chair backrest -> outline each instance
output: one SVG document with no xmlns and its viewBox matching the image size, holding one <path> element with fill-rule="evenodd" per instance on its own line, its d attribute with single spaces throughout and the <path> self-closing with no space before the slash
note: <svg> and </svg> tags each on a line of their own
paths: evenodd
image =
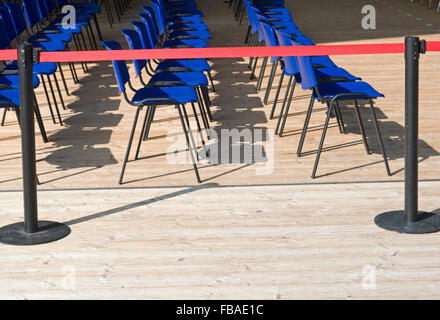
<svg viewBox="0 0 440 320">
<path fill-rule="evenodd" d="M 138 15 L 143 23 L 145 24 L 148 32 L 148 35 L 151 47 L 154 48 L 156 47 L 158 40 L 158 35 L 156 31 L 155 30 L 154 25 L 151 19 L 151 16 L 145 13 L 139 13 Z"/>
<path fill-rule="evenodd" d="M 286 75 L 293 75 L 298 76 L 299 72 L 299 68 L 297 62 L 297 58 L 292 56 L 284 56 L 283 59 L 285 67 L 284 71 Z M 293 44 L 291 39 L 289 35 L 278 30 L 275 30 L 277 37 L 279 45 L 280 46 L 292 46 Z"/>
<path fill-rule="evenodd" d="M 0 16 L 3 20 L 2 29 L 2 40 L 9 43 L 15 39 L 16 35 L 16 33 L 13 21 L 9 11 L 7 7 L 2 4 L 0 4 Z"/>
<path fill-rule="evenodd" d="M 143 49 L 140 37 L 137 31 L 136 31 L 132 29 L 124 29 L 120 31 L 123 33 L 126 38 L 129 45 L 130 49 L 134 50 L 139 49 Z M 146 66 L 147 62 L 146 60 L 134 60 L 133 62 L 135 67 L 136 75 L 140 75 L 142 71 Z"/>
<path fill-rule="evenodd" d="M 154 34 L 156 38 L 159 34 L 159 29 L 157 21 L 157 16 L 156 18 L 155 12 L 153 8 L 149 6 L 141 6 L 141 7 L 145 13 L 146 14 L 150 17 L 152 24 L 153 30 L 153 34 Z M 157 38 L 155 42 L 156 44 L 157 42 Z"/>
<path fill-rule="evenodd" d="M 36 0 L 23 0 L 23 10 L 24 12 L 29 25 L 32 27 L 40 21 L 41 19 L 38 9 L 37 5 Z"/>
<path fill-rule="evenodd" d="M 42 20 L 46 18 L 48 15 L 50 11 L 48 7 L 48 2 L 47 4 L 46 0 L 35 0 L 37 6 L 40 14 L 40 17 Z"/>
<path fill-rule="evenodd" d="M 259 19 L 260 26 L 260 30 L 262 34 L 264 40 L 267 47 L 275 47 L 279 45 L 276 36 L 272 27 L 271 25 L 262 19 L 260 19 L 261 15 L 256 15 Z M 272 63 L 278 60 L 279 60 L 280 57 L 271 57 L 271 61 Z"/>
<path fill-rule="evenodd" d="M 310 56 L 298 56 L 296 58 L 301 78 L 301 85 L 304 90 L 311 89 L 317 86 L 318 82 L 316 76 L 312 61 Z M 301 45 L 293 41 L 292 42 L 293 45 Z"/>
<path fill-rule="evenodd" d="M 112 61 L 117 81 L 120 91 L 120 93 L 125 92 L 125 87 L 126 83 L 130 80 L 130 78 L 127 66 L 125 61 Z M 120 50 L 122 49 L 121 45 L 117 42 L 112 40 L 108 41 L 103 41 L 102 43 L 104 47 L 108 50 Z"/>
<path fill-rule="evenodd" d="M 67 0 L 56 0 L 55 2 L 57 6 L 57 7 L 61 9 L 63 6 L 67 4 Z"/>
<path fill-rule="evenodd" d="M 8 9 L 13 22 L 14 27 L 15 29 L 16 35 L 19 35 L 24 32 L 27 28 L 26 22 L 22 12 L 19 4 L 14 2 L 8 2 L 4 4 Z"/>
<path fill-rule="evenodd" d="M 8 41 L 8 37 L 6 33 L 6 29 L 3 18 L 0 15 L 0 49 L 4 49 L 8 47 L 10 43 L 10 41 Z"/>
<path fill-rule="evenodd" d="M 251 2 L 245 0 L 244 2 L 246 9 L 246 10 L 248 17 L 249 23 L 251 27 L 251 32 L 252 34 L 259 31 L 259 22 L 256 16 L 257 13 L 260 13 L 257 7 L 253 6 Z"/>
<path fill-rule="evenodd" d="M 147 27 L 144 22 L 138 21 L 131 21 L 130 23 L 135 29 L 138 33 L 141 39 L 141 44 L 142 42 L 143 49 L 153 49 L 155 48 L 151 46 L 151 42 L 148 35 L 148 31 Z"/>
<path fill-rule="evenodd" d="M 54 0 L 44 0 L 46 7 L 47 13 L 50 14 L 56 9 L 55 5 Z"/>
<path fill-rule="evenodd" d="M 157 24 L 158 26 L 159 35 L 161 35 L 166 32 L 166 18 L 163 10 L 159 3 L 153 0 L 150 0 L 151 5 L 152 4 L 154 12 L 155 12 Z"/>
</svg>

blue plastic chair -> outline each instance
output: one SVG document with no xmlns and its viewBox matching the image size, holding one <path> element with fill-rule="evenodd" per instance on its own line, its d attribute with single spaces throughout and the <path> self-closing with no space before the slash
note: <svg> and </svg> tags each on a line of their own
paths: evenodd
<svg viewBox="0 0 440 320">
<path fill-rule="evenodd" d="M 390 177 L 391 174 L 381 133 L 372 100 L 384 96 L 378 92 L 366 82 L 319 82 L 316 76 L 311 57 L 305 57 L 297 57 L 298 65 L 301 77 L 301 85 L 304 90 L 312 89 L 312 99 L 308 109 L 299 144 L 297 155 L 301 156 L 303 146 L 308 126 L 313 109 L 314 100 L 318 100 L 322 103 L 328 103 L 329 107 L 321 138 L 312 173 L 312 178 L 315 178 L 317 169 L 329 123 L 332 112 L 337 109 L 336 106 L 340 100 L 354 100 L 355 110 L 363 140 L 367 153 L 371 153 L 370 149 L 368 145 L 359 109 L 358 100 L 363 99 L 369 101 L 371 112 L 384 161 L 387 173 Z"/>
<path fill-rule="evenodd" d="M 136 155 L 136 159 L 139 153 L 142 140 L 148 119 L 155 108 L 160 105 L 174 105 L 178 111 L 179 116 L 185 136 L 196 177 L 198 182 L 201 182 L 196 163 L 197 152 L 197 148 L 188 118 L 185 106 L 188 103 L 196 103 L 198 100 L 197 94 L 194 88 L 188 86 L 168 87 L 145 87 L 135 92 L 133 98 L 128 98 L 126 90 L 126 84 L 130 82 L 130 77 L 127 66 L 125 61 L 113 61 L 113 65 L 120 92 L 122 93 L 126 102 L 131 105 L 136 107 L 136 111 L 134 120 L 119 180 L 119 184 L 122 184 L 124 174 L 134 136 L 139 115 L 145 105 L 147 108 L 145 115 L 144 122 L 138 144 Z M 121 50 L 120 44 L 115 41 L 105 41 L 101 43 L 107 50 Z"/>
<path fill-rule="evenodd" d="M 10 109 L 14 110 L 17 117 L 17 120 L 20 126 L 20 94 L 19 89 L 7 88 L 3 85 L 0 85 L 0 108 L 4 108 L 4 112 L 2 122 L 2 126 L 5 120 L 6 110 Z M 34 93 L 34 111 L 43 141 L 46 143 L 49 141 L 45 130 L 43 122 L 37 102 Z"/>
<path fill-rule="evenodd" d="M 301 83 L 301 79 L 296 57 L 292 56 L 283 56 L 284 70 L 284 74 L 290 77 L 283 104 L 281 109 L 280 114 L 275 132 L 275 134 L 279 134 L 280 138 L 282 136 L 291 104 L 293 95 L 295 89 L 296 83 Z M 311 59 L 313 67 L 317 76 L 318 82 L 322 83 L 325 82 L 341 82 L 362 80 L 360 78 L 355 76 L 343 69 L 335 66 L 332 62 L 328 67 L 322 68 L 320 64 L 313 64 L 317 57 L 312 57 Z M 277 30 L 276 31 L 279 46 L 286 46 L 299 45 L 297 42 L 293 41 L 289 35 Z M 338 106 L 336 106 L 335 111 L 341 133 L 345 133 L 343 118 Z M 264 34 L 269 33 L 267 26 L 262 21 L 261 26 Z M 276 100 L 274 103 L 274 109 L 276 105 Z"/>
<path fill-rule="evenodd" d="M 203 72 L 161 72 L 153 74 L 147 85 L 143 79 L 142 72 L 145 69 L 150 74 L 147 68 L 146 60 L 134 60 L 135 71 L 142 85 L 146 86 L 150 86 L 154 85 L 159 86 L 190 86 L 194 87 L 199 98 L 198 104 L 205 129 L 210 129 L 208 118 L 211 119 L 210 104 L 209 96 L 207 93 L 208 80 Z M 138 33 L 134 30 L 129 29 L 125 29 L 121 31 L 125 36 L 131 50 L 142 49 L 141 41 Z M 203 135 L 198 117 L 195 108 L 194 103 L 192 106 L 194 112 L 199 133 L 201 134 L 202 142 L 204 145 Z M 149 131 L 147 130 L 144 135 L 144 140 L 148 138 Z M 154 114 L 149 118 L 151 123 L 153 120 Z M 148 123 L 146 127 L 150 127 Z"/>
<path fill-rule="evenodd" d="M 211 84 L 212 90 L 215 91 L 215 87 L 213 81 L 211 73 L 211 69 L 209 65 L 205 59 L 184 59 L 182 60 L 167 60 L 160 62 L 155 68 L 151 65 L 151 61 L 148 61 L 148 65 L 157 72 L 206 72 Z M 142 17 L 142 21 L 132 21 L 131 23 L 139 34 L 144 49 L 152 49 L 158 46 L 154 41 L 159 38 L 154 35 L 153 24 L 150 16 L 146 15 Z M 197 40 L 185 40 L 188 41 L 199 41 Z M 184 40 L 177 40 L 180 41 L 186 41 Z"/>
<path fill-rule="evenodd" d="M 34 65 L 34 87 L 38 87 L 39 81 L 37 75 L 41 75 L 41 78 L 51 114 L 53 122 L 56 123 L 56 122 L 51 103 L 49 97 L 46 84 L 44 80 L 43 75 L 47 75 L 52 95 L 53 99 L 54 98 L 56 109 L 60 120 L 61 118 L 57 104 L 56 105 L 55 93 L 49 76 L 55 73 L 57 69 L 57 65 L 54 63 L 41 63 Z M 12 61 L 5 63 L 4 69 L 0 71 L 0 76 L 6 84 L 13 88 L 18 88 L 19 84 L 18 67 L 16 61 Z M 10 34 L 6 33 L 7 28 L 5 25 L 5 21 L 2 17 L 1 10 L 0 11 L 0 49 L 4 49 L 10 46 Z"/>
<path fill-rule="evenodd" d="M 7 12 L 4 7 L 0 5 L 0 16 L 2 21 L 1 23 L 3 26 L 2 31 L 6 34 L 5 37 L 0 40 L 2 42 L 0 46 L 3 48 L 9 47 L 10 40 L 16 38 L 18 42 L 22 42 L 18 36 L 26 29 L 26 24 L 20 8 L 17 3 L 9 2 L 5 4 Z M 53 77 L 60 101 L 64 109 L 66 108 L 63 99 L 56 74 L 57 68 L 57 64 L 53 63 L 40 63 L 34 65 L 34 74 L 40 75 L 45 92 L 51 114 L 53 122 L 56 123 L 55 117 L 52 109 L 52 105 L 50 101 L 46 83 L 44 79 L 44 75 L 46 76 L 52 96 L 59 122 L 62 126 L 62 121 L 55 93 L 50 76 Z M 10 61 L 0 73 L 3 75 L 18 75 L 18 67 L 16 61 Z M 58 68 L 66 88 L 67 89 L 62 71 L 62 69 Z M 37 47 L 41 43 L 35 40 L 31 43 Z M 44 43 L 51 43 L 49 42 L 41 42 Z"/>
</svg>

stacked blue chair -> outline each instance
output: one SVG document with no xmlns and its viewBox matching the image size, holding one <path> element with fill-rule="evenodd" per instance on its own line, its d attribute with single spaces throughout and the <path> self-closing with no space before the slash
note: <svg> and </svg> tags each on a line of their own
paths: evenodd
<svg viewBox="0 0 440 320">
<path fill-rule="evenodd" d="M 177 108 L 193 165 L 197 181 L 201 182 L 196 162 L 199 158 L 198 149 L 191 129 L 187 111 L 185 105 L 190 104 L 195 118 L 203 149 L 206 153 L 204 136 L 201 123 L 203 123 L 205 129 L 209 129 L 209 121 L 213 121 L 210 109 L 211 104 L 208 92 L 208 77 L 214 90 L 214 88 L 209 65 L 205 59 L 166 60 L 159 61 L 148 59 L 132 61 L 141 87 L 136 89 L 129 77 L 127 67 L 124 61 L 114 61 L 113 65 L 120 90 L 128 103 L 137 107 L 136 113 L 119 181 L 121 185 L 129 156 L 140 111 L 147 106 L 135 157 L 138 158 L 142 141 L 147 140 L 157 107 L 164 105 L 173 105 Z M 208 27 L 204 24 L 202 18 L 203 14 L 197 9 L 196 3 L 191 1 L 181 2 L 165 2 L 161 0 L 151 0 L 151 6 L 141 6 L 142 12 L 138 14 L 139 20 L 129 22 L 133 29 L 123 29 L 122 33 L 126 38 L 130 49 L 177 48 L 200 48 L 209 46 L 205 40 L 211 38 Z M 104 41 L 103 45 L 109 50 L 121 50 L 121 45 L 114 41 Z M 129 99 L 128 89 L 134 92 L 133 98 Z M 200 113 L 202 121 L 199 120 L 196 104 Z"/>
<path fill-rule="evenodd" d="M 297 152 L 299 158 L 302 154 L 302 150 L 315 99 L 327 105 L 328 109 L 321 140 L 312 173 L 312 178 L 315 178 L 330 118 L 336 117 L 340 133 L 346 133 L 346 128 L 340 107 L 339 100 L 354 100 L 356 117 L 367 154 L 371 153 L 367 140 L 359 108 L 358 100 L 363 99 L 369 101 L 377 135 L 384 160 L 387 174 L 391 176 L 384 145 L 372 100 L 383 96 L 358 77 L 339 67 L 327 56 L 316 56 L 312 57 L 271 57 L 272 67 L 263 103 L 267 104 L 269 95 L 278 66 L 281 66 L 281 76 L 270 115 L 271 120 L 273 118 L 283 81 L 286 76 L 289 78 L 288 83 L 276 128 L 275 133 L 282 136 L 293 97 L 296 84 L 300 84 L 304 90 L 312 89 L 312 94 Z M 269 46 L 289 46 L 314 45 L 314 43 L 298 29 L 289 12 L 283 5 L 283 1 L 242 0 L 242 12 L 246 12 L 249 20 L 249 28 L 245 40 L 250 46 L 264 45 Z M 267 64 L 269 58 L 264 58 L 257 83 L 257 89 L 260 90 L 262 81 Z M 253 78 L 258 58 L 251 58 L 248 66 L 252 69 L 251 77 Z"/>
<path fill-rule="evenodd" d="M 36 47 L 42 48 L 43 50 L 58 51 L 66 49 L 65 40 L 52 39 L 45 37 L 41 37 L 37 34 L 33 35 L 29 33 L 23 13 L 18 3 L 10 2 L 6 2 L 4 5 L 0 5 L 0 15 L 2 18 L 6 35 L 6 39 L 3 39 L 2 48 L 8 47 L 15 39 L 20 44 L 22 41 L 21 37 L 23 33 L 26 33 L 29 38 L 25 40 L 32 43 Z M 60 124 L 62 124 L 62 121 L 50 76 L 54 77 L 54 80 L 62 106 L 65 107 L 56 74 L 57 68 L 60 73 L 64 83 L 64 76 L 61 69 L 54 63 L 42 63 L 34 65 L 34 74 L 40 75 L 42 81 L 49 107 L 54 123 L 56 122 L 52 109 L 47 89 L 46 82 L 43 76 L 46 76 L 50 88 Z M 8 63 L 0 74 L 7 75 L 18 75 L 18 68 L 17 63 L 14 61 Z M 71 74 L 74 78 L 74 73 Z M 36 3 L 30 2 L 34 5 Z"/>
<path fill-rule="evenodd" d="M 329 111 L 327 115 L 322 134 L 312 173 L 312 178 L 315 178 L 318 165 L 330 119 L 331 114 L 340 100 L 353 100 L 358 121 L 363 140 L 367 153 L 371 153 L 370 149 L 368 145 L 359 109 L 358 100 L 363 99 L 369 101 L 373 120 L 378 138 L 386 169 L 388 175 L 391 176 L 390 170 L 384 145 L 377 118 L 372 100 L 384 96 L 373 88 L 368 83 L 359 81 L 335 82 L 328 82 L 320 83 L 317 78 L 311 57 L 297 57 L 298 65 L 302 81 L 301 85 L 304 90 L 312 89 L 312 99 L 308 109 L 298 149 L 297 154 L 301 155 L 302 148 L 307 130 L 308 125 L 313 109 L 313 101 L 316 100 L 329 105 Z"/>
<path fill-rule="evenodd" d="M 4 125 L 7 110 L 15 111 L 19 125 L 20 123 L 20 103 L 19 80 L 19 75 L 15 74 L 0 74 L 0 109 L 4 109 L 1 124 Z M 34 93 L 34 110 L 38 125 L 44 142 L 48 142 L 48 140 L 38 104 Z M 8 35 L 6 32 L 6 27 L 1 14 L 0 15 L 0 47 L 4 47 L 8 45 Z M 33 74 L 33 85 L 36 89 L 40 84 L 39 77 Z"/>
</svg>

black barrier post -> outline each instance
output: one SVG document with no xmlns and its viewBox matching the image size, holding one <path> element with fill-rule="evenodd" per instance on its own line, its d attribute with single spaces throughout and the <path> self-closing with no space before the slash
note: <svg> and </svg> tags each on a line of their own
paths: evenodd
<svg viewBox="0 0 440 320">
<path fill-rule="evenodd" d="M 418 115 L 419 89 L 419 63 L 420 53 L 425 53 L 425 42 L 417 37 L 406 37 L 405 42 L 405 155 L 405 210 L 385 212 L 375 217 L 375 223 L 380 227 L 389 230 L 405 233 L 420 234 L 440 231 L 440 216 L 434 213 L 422 212 L 418 212 L 418 124 L 419 120 Z"/>
<path fill-rule="evenodd" d="M 21 131 L 22 145 L 23 186 L 24 204 L 24 222 L 8 225 L 0 228 L 0 243 L 16 245 L 30 245 L 46 243 L 61 239 L 70 233 L 70 228 L 66 225 L 60 223 L 48 221 L 38 221 L 37 194 L 36 159 L 35 150 L 35 135 L 34 112 L 33 73 L 33 67 L 34 59 L 38 59 L 38 54 L 30 43 L 21 43 L 18 49 L 19 82 L 20 90 Z"/>
</svg>

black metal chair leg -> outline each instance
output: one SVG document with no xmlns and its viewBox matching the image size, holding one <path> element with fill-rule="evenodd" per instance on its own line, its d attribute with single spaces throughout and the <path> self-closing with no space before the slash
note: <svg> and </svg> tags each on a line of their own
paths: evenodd
<svg viewBox="0 0 440 320">
<path fill-rule="evenodd" d="M 138 160 L 139 155 L 142 141 L 143 141 L 143 138 L 146 126 L 147 121 L 150 111 L 151 107 L 149 105 L 145 113 L 144 121 L 142 127 L 141 133 L 140 134 L 139 139 L 135 156 L 135 160 Z"/>
<path fill-rule="evenodd" d="M 205 148 L 204 149 L 206 153 L 205 145 L 205 141 L 203 133 L 198 116 L 194 103 L 191 103 L 191 105 L 196 122 L 197 126 L 197 129 L 200 135 L 201 140 L 203 148 Z"/>
<path fill-rule="evenodd" d="M 376 114 L 374 106 L 372 101 L 370 98 L 370 103 L 371 111 L 375 125 L 376 131 L 378 137 L 379 143 L 383 156 L 386 169 L 388 176 L 390 176 L 392 175 L 390 169 L 385 148 L 380 130 Z"/>
<path fill-rule="evenodd" d="M 43 122 L 36 97 L 34 93 L 34 110 L 38 126 L 39 126 L 40 131 L 44 143 L 48 143 L 49 142 Z"/>
<path fill-rule="evenodd" d="M 61 69 L 61 64 L 59 63 L 57 63 L 58 68 L 62 81 L 65 91 L 68 96 L 70 96 L 70 93 L 68 89 L 67 85 L 62 68 Z M 75 79 L 72 69 L 71 68 L 72 73 L 72 77 Z"/>
<path fill-rule="evenodd" d="M 105 7 L 107 15 L 107 17 L 109 21 L 110 26 L 113 30 L 113 26 L 114 22 L 113 17 L 111 13 L 111 10 L 109 4 L 107 0 L 104 0 Z"/>
<path fill-rule="evenodd" d="M 204 104 L 206 104 L 206 100 L 204 103 L 204 99 L 201 94 L 198 87 L 196 89 L 197 94 L 199 98 L 199 104 L 198 102 L 200 112 L 202 117 L 202 119 L 205 129 L 209 129 L 210 127 Z M 209 134 L 208 135 L 208 139 L 210 139 Z"/>
<path fill-rule="evenodd" d="M 113 0 L 114 6 L 118 20 L 119 23 L 121 23 L 121 18 L 118 4 L 117 4 L 116 0 Z"/>
<path fill-rule="evenodd" d="M 20 109 L 18 107 L 14 107 L 14 109 L 18 123 L 20 127 L 20 131 L 21 129 L 21 116 Z"/>
<path fill-rule="evenodd" d="M 82 47 L 78 38 L 78 35 L 74 34 L 73 37 L 75 44 L 76 49 L 79 51 L 83 51 Z M 86 67 L 86 64 L 83 62 L 79 63 L 81 64 L 82 69 L 84 73 L 87 73 L 88 71 Z"/>
<path fill-rule="evenodd" d="M 129 140 L 125 156 L 123 164 L 121 171 L 119 180 L 118 184 L 122 184 L 123 178 L 125 172 L 126 166 L 129 156 L 131 147 L 135 132 L 138 119 L 139 113 L 142 108 L 143 107 L 138 107 L 136 110 L 136 112 L 134 120 L 133 125 L 129 139 Z"/>
<path fill-rule="evenodd" d="M 146 141 L 148 138 L 150 131 L 152 123 L 153 123 L 154 117 L 156 110 L 156 106 L 151 106 L 151 109 L 150 113 L 146 126 L 143 140 Z"/>
<path fill-rule="evenodd" d="M 216 91 L 215 88 L 213 80 L 210 69 L 208 72 L 207 70 L 208 77 L 211 84 L 212 90 L 214 92 Z"/>
<path fill-rule="evenodd" d="M 179 117 L 181 121 L 181 123 L 185 136 L 189 152 L 193 166 L 196 176 L 198 182 L 201 183 L 200 175 L 199 174 L 194 155 L 192 151 L 192 149 L 190 139 L 188 135 L 188 132 L 190 129 L 187 130 L 183 116 L 179 105 L 176 105 L 177 110 L 178 108 Z"/>
<path fill-rule="evenodd" d="M 248 45 L 250 47 L 255 46 L 256 42 L 256 38 L 257 32 L 256 32 L 252 34 L 251 33 L 250 39 Z M 251 69 L 253 64 L 254 57 L 250 57 L 249 59 L 248 68 Z"/>
<path fill-rule="evenodd" d="M 54 102 L 55 109 L 59 120 L 60 125 L 63 126 L 63 123 L 56 99 L 55 94 L 50 77 L 49 75 L 46 75 L 49 86 L 52 96 L 52 98 Z"/>
<path fill-rule="evenodd" d="M 75 65 L 73 62 L 68 62 L 69 67 L 71 72 L 72 78 L 75 84 L 79 83 L 78 74 L 77 76 Z M 59 65 L 60 72 L 62 77 L 64 78 L 63 71 L 61 67 L 61 65 Z M 66 84 L 65 87 L 67 95 L 70 95 L 68 90 Z M 71 51 L 67 43 L 66 45 L 66 49 L 69 51 Z M 65 80 L 63 79 L 64 84 L 65 84 Z"/>
<path fill-rule="evenodd" d="M 340 128 L 340 133 L 344 134 L 348 133 L 347 132 L 344 120 L 342 114 L 340 106 L 338 101 L 336 99 L 335 104 L 334 111 L 338 122 L 339 130 Z"/>
<path fill-rule="evenodd" d="M 190 124 L 187 112 L 184 104 L 181 104 L 183 113 L 186 123 L 188 130 L 189 135 L 192 143 L 194 147 L 194 151 L 196 156 L 197 161 L 201 160 L 200 159 L 198 153 L 196 140 L 194 138 L 192 130 Z"/>
<path fill-rule="evenodd" d="M 287 104 L 290 91 L 294 77 L 295 76 L 290 76 L 288 82 L 287 88 L 285 92 L 285 95 L 281 110 L 280 109 L 280 114 L 278 119 L 275 131 L 275 134 L 278 135 L 279 130 L 281 122 L 281 120 L 283 116 L 286 105 Z"/>
<path fill-rule="evenodd" d="M 287 119 L 290 107 L 292 102 L 293 96 L 296 86 L 296 78 L 293 83 L 288 101 L 286 105 L 285 111 L 283 115 L 283 118 L 281 126 L 279 129 L 279 136 L 281 137 L 284 131 L 284 129 Z"/>
<path fill-rule="evenodd" d="M 297 156 L 300 157 L 302 152 L 303 145 L 305 140 L 305 138 L 310 120 L 313 109 L 315 99 L 314 98 L 312 94 L 311 98 L 306 116 L 302 131 L 300 139 L 299 144 L 297 151 Z"/>
<path fill-rule="evenodd" d="M 359 128 L 361 135 L 367 154 L 371 154 L 371 151 L 368 144 L 367 140 L 363 123 L 360 112 L 359 106 L 357 100 L 358 99 L 354 99 L 354 103 L 356 116 Z"/>
<path fill-rule="evenodd" d="M 6 117 L 7 109 L 8 108 L 4 108 L 4 112 L 2 118 L 1 126 L 4 126 Z"/>
<path fill-rule="evenodd" d="M 87 36 L 90 46 L 90 47 L 93 51 L 94 47 L 94 46 L 92 38 L 90 34 L 90 30 L 89 30 L 88 26 L 85 26 L 85 28 Z"/>
<path fill-rule="evenodd" d="M 259 57 L 255 57 L 253 63 L 253 65 L 251 71 L 250 80 L 256 79 L 255 78 L 255 72 Z"/>
<path fill-rule="evenodd" d="M 330 122 L 331 114 L 333 110 L 335 103 L 331 102 L 329 111 L 327 115 L 322 134 L 319 146 L 315 160 L 315 161 L 312 173 L 312 176 L 313 180 L 316 176 L 316 173 L 320 158 L 324 144 L 325 139 L 328 128 L 329 122 Z"/>
<path fill-rule="evenodd" d="M 96 14 L 93 14 L 94 24 L 95 22 L 95 27 L 97 31 L 98 35 L 100 41 L 103 41 L 103 39 L 101 31 L 99 24 L 99 22 L 97 18 Z"/>
<path fill-rule="evenodd" d="M 94 50 L 98 50 L 97 44 L 94 33 L 91 27 L 90 22 L 89 23 L 86 27 L 87 31 L 88 29 L 89 36 L 91 40 L 91 46 Z"/>
<path fill-rule="evenodd" d="M 246 34 L 244 43 L 247 44 L 248 44 L 249 39 L 251 30 L 251 26 L 249 25 L 248 29 Z"/>
<path fill-rule="evenodd" d="M 269 118 L 272 119 L 273 119 L 275 110 L 276 110 L 277 103 L 282 86 L 285 74 L 284 71 L 282 71 L 279 83 L 274 100 L 273 104 Z"/>
<path fill-rule="evenodd" d="M 267 66 L 268 57 L 264 57 L 262 65 L 258 79 L 256 87 L 257 91 L 260 91 L 262 84 L 264 76 L 265 71 Z"/>
<path fill-rule="evenodd" d="M 273 83 L 274 78 L 276 74 L 276 70 L 278 65 L 278 60 L 273 63 L 268 83 L 266 90 L 265 95 L 263 102 L 265 104 L 267 104 L 270 93 Z"/>
<path fill-rule="evenodd" d="M 200 87 L 200 90 L 204 98 L 206 110 L 207 113 L 210 121 L 213 122 L 214 120 L 211 111 L 211 101 L 209 95 L 208 88 L 206 87 Z"/>
<path fill-rule="evenodd" d="M 59 98 L 62 106 L 63 110 L 66 110 L 67 109 L 65 105 L 59 85 L 58 80 L 55 73 L 53 75 L 55 84 L 57 89 Z"/>
</svg>

